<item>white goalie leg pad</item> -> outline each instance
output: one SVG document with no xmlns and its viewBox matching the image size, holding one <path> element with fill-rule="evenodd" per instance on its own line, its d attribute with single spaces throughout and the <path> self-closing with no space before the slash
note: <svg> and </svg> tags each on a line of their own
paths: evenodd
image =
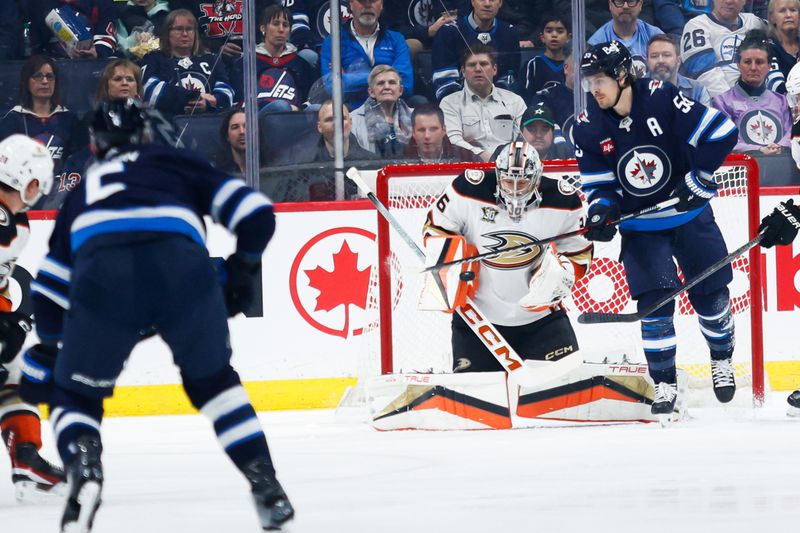
<svg viewBox="0 0 800 533">
<path fill-rule="evenodd" d="M 548 383 L 532 386 L 520 386 L 518 398 L 512 398 L 513 427 L 535 427 L 553 425 L 577 425 L 589 423 L 603 424 L 616 423 L 653 422 L 658 421 L 650 412 L 655 391 L 653 381 L 649 378 L 647 364 L 625 363 L 593 363 L 585 362 L 571 373 Z M 682 416 L 688 385 L 687 375 L 679 370 L 678 381 L 678 401 L 676 419 Z"/>
<path fill-rule="evenodd" d="M 537 310 L 548 307 L 559 302 L 570 295 L 571 290 L 575 282 L 575 269 L 571 262 L 568 258 L 556 255 L 551 247 L 547 249 L 539 266 L 533 273 L 529 285 L 528 293 L 519 300 L 519 305 L 532 310 Z"/>
<path fill-rule="evenodd" d="M 506 372 L 486 372 L 482 373 L 437 374 L 394 374 L 370 378 L 366 386 L 368 406 L 373 426 L 380 430 L 418 429 L 436 430 L 506 429 L 511 428 Z"/>
</svg>

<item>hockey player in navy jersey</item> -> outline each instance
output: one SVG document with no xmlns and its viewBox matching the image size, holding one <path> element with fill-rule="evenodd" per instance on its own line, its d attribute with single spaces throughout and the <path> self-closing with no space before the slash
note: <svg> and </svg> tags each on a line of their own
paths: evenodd
<svg viewBox="0 0 800 533">
<path fill-rule="evenodd" d="M 624 215 L 672 198 L 678 198 L 676 206 L 621 223 L 622 257 L 631 294 L 640 309 L 644 309 L 681 284 L 673 260 L 673 256 L 688 280 L 727 254 L 726 246 L 708 203 L 718 188 L 712 176 L 736 143 L 738 129 L 725 115 L 687 98 L 668 82 L 634 78 L 631 55 L 621 43 L 613 41 L 590 46 L 581 59 L 584 88 L 594 96 L 576 120 L 574 135 L 583 188 L 589 202 L 587 236 L 592 240 L 611 241 L 617 228 L 607 223 Z M 734 346 L 734 325 L 730 307 L 728 285 L 732 279 L 732 270 L 728 265 L 687 292 L 710 350 L 714 390 L 719 402 L 729 402 L 735 393 L 734 371 L 731 362 Z M 641 319 L 644 351 L 657 389 L 651 412 L 668 418 L 674 409 L 677 392 L 675 359 L 676 341 L 673 324 L 674 302 Z"/>
<path fill-rule="evenodd" d="M 92 116 L 90 130 L 98 159 L 61 207 L 49 244 L 49 251 L 32 286 L 37 332 L 41 341 L 24 354 L 21 395 L 30 402 L 49 402 L 57 447 L 67 471 L 70 491 L 62 521 L 62 531 L 89 532 L 100 501 L 103 482 L 100 425 L 103 415 L 103 399 L 112 395 L 116 381 L 129 355 L 146 331 L 157 333 L 170 346 L 190 402 L 213 422 L 217 437 L 229 457 L 251 484 L 253 498 L 263 529 L 278 529 L 295 513 L 277 479 L 266 439 L 237 373 L 230 365 L 231 351 L 226 318 L 248 309 L 253 300 L 263 252 L 274 231 L 275 221 L 271 201 L 239 180 L 217 170 L 195 153 L 151 143 L 154 133 L 164 128 L 138 101 L 105 101 Z M 204 244 L 206 214 L 237 235 L 236 249 L 219 272 L 215 271 Z"/>
</svg>

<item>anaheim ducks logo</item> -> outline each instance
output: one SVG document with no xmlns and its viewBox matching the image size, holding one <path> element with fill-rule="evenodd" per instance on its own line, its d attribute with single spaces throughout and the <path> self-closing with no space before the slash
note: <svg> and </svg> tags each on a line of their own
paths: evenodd
<svg viewBox="0 0 800 533">
<path fill-rule="evenodd" d="M 541 253 L 541 247 L 537 245 L 533 245 L 528 249 L 524 248 L 511 251 L 495 258 L 485 259 L 481 262 L 488 267 L 500 269 L 518 269 L 527 267 L 532 264 Z M 491 251 L 499 252 L 507 248 L 528 244 L 537 241 L 534 237 L 528 234 L 520 232 L 507 230 L 488 233 L 482 236 L 494 242 L 482 246 Z"/>
</svg>

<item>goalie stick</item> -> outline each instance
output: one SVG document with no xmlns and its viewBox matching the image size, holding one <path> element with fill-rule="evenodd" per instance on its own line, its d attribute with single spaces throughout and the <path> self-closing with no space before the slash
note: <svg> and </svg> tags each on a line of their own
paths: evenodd
<svg viewBox="0 0 800 533">
<path fill-rule="evenodd" d="M 638 321 L 654 312 L 684 292 L 695 286 L 760 243 L 761 233 L 740 247 L 707 268 L 682 286 L 675 289 L 658 301 L 641 311 L 630 313 L 610 313 L 592 312 L 581 314 L 578 318 L 578 322 L 584 324 L 615 323 L 620 322 L 629 323 Z"/>
<path fill-rule="evenodd" d="M 492 251 L 452 261 L 440 263 L 426 268 L 422 270 L 423 273 L 434 271 L 443 268 L 470 262 L 496 258 L 508 252 L 519 250 L 528 249 L 550 243 L 559 240 L 564 239 L 583 234 L 587 232 L 587 228 L 583 227 L 582 228 L 558 235 L 539 240 L 502 249 L 503 250 Z M 608 226 L 614 226 L 632 219 L 663 209 L 670 207 L 678 203 L 678 198 L 671 198 L 657 204 L 623 216 L 616 220 L 608 222 Z"/>
<path fill-rule="evenodd" d="M 538 367 L 534 369 L 525 365 L 521 357 L 505 339 L 493 324 L 486 320 L 474 301 L 468 297 L 465 304 L 455 310 L 507 372 L 509 378 L 514 380 L 516 384 L 530 386 L 544 383 L 562 376 L 572 371 L 583 363 L 578 351 L 574 356 L 567 356 L 546 366 Z M 355 167 L 351 167 L 346 174 L 367 197 L 395 231 L 424 264 L 425 258 L 424 252 L 371 190 Z"/>
</svg>

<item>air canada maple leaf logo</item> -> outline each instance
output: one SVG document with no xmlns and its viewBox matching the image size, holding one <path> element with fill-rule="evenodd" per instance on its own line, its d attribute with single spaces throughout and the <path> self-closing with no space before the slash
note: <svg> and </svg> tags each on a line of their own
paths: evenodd
<svg viewBox="0 0 800 533">
<path fill-rule="evenodd" d="M 327 230 L 309 240 L 298 253 L 292 265 L 290 276 L 290 291 L 294 305 L 303 318 L 315 328 L 327 334 L 345 338 L 361 334 L 367 321 L 366 314 L 371 271 L 373 267 L 371 260 L 375 253 L 375 234 L 359 228 L 348 227 Z"/>
</svg>

